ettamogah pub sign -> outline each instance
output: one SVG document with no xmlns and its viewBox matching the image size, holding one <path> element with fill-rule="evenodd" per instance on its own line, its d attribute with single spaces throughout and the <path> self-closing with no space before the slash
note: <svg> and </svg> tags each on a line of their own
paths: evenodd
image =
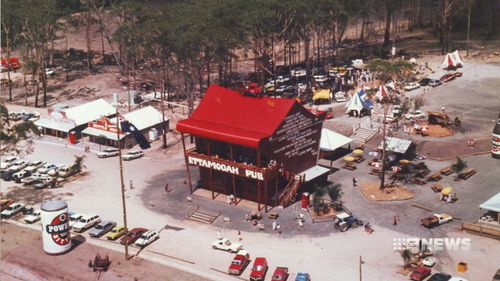
<svg viewBox="0 0 500 281">
<path fill-rule="evenodd" d="M 189 164 L 196 165 L 201 167 L 210 168 L 220 171 L 233 174 L 264 181 L 263 173 L 256 171 L 241 168 L 227 164 L 198 158 L 190 156 L 188 156 L 188 160 Z"/>
</svg>

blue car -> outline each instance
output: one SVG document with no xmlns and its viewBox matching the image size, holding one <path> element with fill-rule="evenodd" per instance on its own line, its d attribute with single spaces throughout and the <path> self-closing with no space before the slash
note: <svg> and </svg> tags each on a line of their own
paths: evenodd
<svg viewBox="0 0 500 281">
<path fill-rule="evenodd" d="M 310 281 L 311 279 L 310 280 L 310 275 L 308 273 L 300 272 L 296 275 L 295 281 Z"/>
</svg>

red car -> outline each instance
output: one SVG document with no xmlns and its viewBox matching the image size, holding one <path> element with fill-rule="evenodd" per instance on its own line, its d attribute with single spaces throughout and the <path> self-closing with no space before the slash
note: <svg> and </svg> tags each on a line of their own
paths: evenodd
<svg viewBox="0 0 500 281">
<path fill-rule="evenodd" d="M 123 245 L 127 244 L 128 245 L 132 244 L 143 234 L 148 231 L 148 229 L 142 228 L 135 228 L 127 232 L 127 234 L 122 237 L 120 241 L 121 244 Z"/>
<path fill-rule="evenodd" d="M 266 258 L 260 257 L 259 257 L 255 259 L 250 276 L 250 281 L 263 281 L 267 272 L 268 268 L 268 266 Z"/>
<path fill-rule="evenodd" d="M 287 267 L 277 267 L 274 272 L 272 276 L 272 281 L 285 281 L 287 280 L 289 275 Z"/>
<path fill-rule="evenodd" d="M 245 269 L 249 263 L 250 261 L 250 256 L 247 251 L 241 250 L 240 250 L 233 259 L 230 266 L 229 265 L 228 273 L 234 275 L 240 275 Z"/>
<path fill-rule="evenodd" d="M 440 81 L 443 82 L 448 82 L 455 79 L 455 76 L 452 74 L 446 74 L 440 78 Z"/>
<path fill-rule="evenodd" d="M 332 113 L 327 112 L 315 109 L 306 109 L 310 112 L 317 117 L 320 117 L 324 115 L 324 118 L 327 119 L 333 119 L 333 117 L 334 117 Z"/>
<path fill-rule="evenodd" d="M 423 266 L 419 266 L 414 270 L 410 276 L 410 279 L 414 281 L 421 281 L 423 280 L 431 274 L 431 269 L 427 267 Z"/>
</svg>

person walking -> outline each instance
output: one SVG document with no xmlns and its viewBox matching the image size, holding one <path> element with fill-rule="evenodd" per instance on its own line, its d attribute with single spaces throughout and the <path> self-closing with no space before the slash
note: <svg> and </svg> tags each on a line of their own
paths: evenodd
<svg viewBox="0 0 500 281">
<path fill-rule="evenodd" d="M 133 188 L 133 182 L 131 179 L 129 182 L 129 187 L 131 191 Z"/>
<path fill-rule="evenodd" d="M 354 178 L 352 179 L 353 187 L 356 187 L 357 185 L 357 180 Z"/>
<path fill-rule="evenodd" d="M 277 230 L 277 222 L 275 219 L 272 224 L 272 230 L 275 231 Z"/>
<path fill-rule="evenodd" d="M 222 235 L 220 230 L 218 231 L 217 232 L 217 239 L 220 240 L 222 239 Z"/>
<path fill-rule="evenodd" d="M 242 236 L 241 231 L 238 230 L 238 240 L 241 241 L 242 241 L 243 237 Z"/>
<path fill-rule="evenodd" d="M 393 218 L 393 225 L 396 226 L 398 225 L 399 221 L 399 216 L 398 215 L 394 215 Z"/>
<path fill-rule="evenodd" d="M 299 228 L 303 228 L 303 221 L 300 219 L 298 219 L 298 224 Z"/>
</svg>

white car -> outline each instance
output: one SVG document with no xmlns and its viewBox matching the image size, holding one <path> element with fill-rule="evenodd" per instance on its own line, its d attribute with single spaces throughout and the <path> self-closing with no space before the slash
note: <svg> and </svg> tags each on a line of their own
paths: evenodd
<svg viewBox="0 0 500 281">
<path fill-rule="evenodd" d="M 303 83 L 299 83 L 296 85 L 299 90 L 306 90 L 307 86 L 307 85 Z"/>
<path fill-rule="evenodd" d="M 29 171 L 29 172 L 33 173 L 40 167 L 44 164 L 45 164 L 45 162 L 37 160 L 38 161 L 33 161 L 29 162 L 27 167 L 24 168 L 25 171 Z"/>
<path fill-rule="evenodd" d="M 37 172 L 41 174 L 45 174 L 49 172 L 51 170 L 57 167 L 56 166 L 55 164 L 47 163 L 41 166 L 41 167 L 37 169 Z"/>
<path fill-rule="evenodd" d="M 433 267 L 436 263 L 436 258 L 432 256 L 428 256 L 430 257 L 426 257 L 422 262 L 423 265 L 429 267 Z"/>
<path fill-rule="evenodd" d="M 320 83 L 328 81 L 328 77 L 325 75 L 314 75 L 313 77 L 314 81 Z"/>
<path fill-rule="evenodd" d="M 29 164 L 24 160 L 21 159 L 16 161 L 8 168 L 8 171 L 18 171 L 26 167 Z"/>
<path fill-rule="evenodd" d="M 235 253 L 242 249 L 243 249 L 243 245 L 239 243 L 234 242 L 234 243 L 230 241 L 230 240 L 226 238 L 222 238 L 212 243 L 212 248 L 226 251 L 230 252 Z"/>
<path fill-rule="evenodd" d="M 55 167 L 54 168 L 49 170 L 46 174 L 52 177 L 56 177 L 58 175 L 58 171 L 62 168 L 66 166 L 63 164 L 55 164 Z"/>
<path fill-rule="evenodd" d="M 419 84 L 415 82 L 411 82 L 407 84 L 404 87 L 404 88 L 406 91 L 410 91 L 415 89 L 420 88 L 420 84 Z"/>
<path fill-rule="evenodd" d="M 289 77 L 283 76 L 277 76 L 275 80 L 276 80 L 276 83 L 284 83 L 289 81 L 290 79 Z"/>
<path fill-rule="evenodd" d="M 19 158 L 15 156 L 10 156 L 3 159 L 3 160 L 0 164 L 0 169 L 3 170 L 8 168 L 14 164 Z"/>
<path fill-rule="evenodd" d="M 160 237 L 158 232 L 153 230 L 149 230 L 143 234 L 135 241 L 134 245 L 142 248 L 148 245 L 153 242 Z"/>
<path fill-rule="evenodd" d="M 68 214 L 69 216 L 69 224 L 70 228 L 77 222 L 78 222 L 79 219 L 85 215 L 80 213 L 69 212 Z"/>
<path fill-rule="evenodd" d="M 41 219 L 41 210 L 35 210 L 33 213 L 26 216 L 22 219 L 27 223 L 32 224 L 36 222 Z"/>
<path fill-rule="evenodd" d="M 426 117 L 426 116 L 422 111 L 418 110 L 417 110 L 413 112 L 406 113 L 404 117 L 408 120 L 413 119 L 425 119 Z"/>
<path fill-rule="evenodd" d="M 302 68 L 295 68 L 290 71 L 290 75 L 294 77 L 302 77 L 306 76 L 306 70 Z"/>
<path fill-rule="evenodd" d="M 42 180 L 51 181 L 53 180 L 53 178 L 47 175 L 43 175 L 39 173 L 36 172 L 25 178 L 21 179 L 21 183 L 28 184 L 30 184 L 38 180 Z"/>
<path fill-rule="evenodd" d="M 12 175 L 12 179 L 17 182 L 20 182 L 21 180 L 22 179 L 31 175 L 32 174 L 28 171 L 24 170 L 17 172 Z"/>
<path fill-rule="evenodd" d="M 5 210 L 1 212 L 1 217 L 10 217 L 20 212 L 24 209 L 25 205 L 25 204 L 17 202 L 15 202 L 8 206 Z"/>
<path fill-rule="evenodd" d="M 109 157 L 118 156 L 119 154 L 119 150 L 116 148 L 115 148 L 109 147 L 111 148 L 106 148 L 102 151 L 101 152 L 97 152 L 96 154 L 98 158 L 105 158 Z"/>
<path fill-rule="evenodd" d="M 78 232 L 82 232 L 89 228 L 90 228 L 99 223 L 101 220 L 100 216 L 96 214 L 88 214 L 90 215 L 85 215 L 80 218 L 72 227 L 73 231 Z"/>
<path fill-rule="evenodd" d="M 130 151 L 122 157 L 123 160 L 127 161 L 135 159 L 140 158 L 143 156 L 144 156 L 144 152 L 140 150 L 133 150 L 135 151 Z"/>
</svg>

